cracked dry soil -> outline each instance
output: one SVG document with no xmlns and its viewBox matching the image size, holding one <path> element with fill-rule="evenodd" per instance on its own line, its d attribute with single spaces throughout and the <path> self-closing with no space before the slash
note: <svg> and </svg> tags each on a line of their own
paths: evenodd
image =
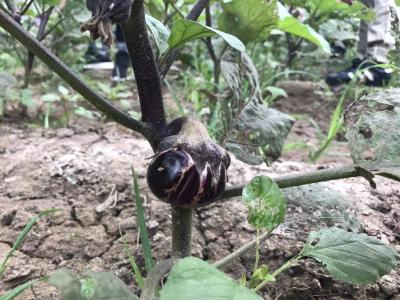
<svg viewBox="0 0 400 300">
<path fill-rule="evenodd" d="M 135 291 L 134 281 L 119 233 L 120 227 L 140 267 L 144 266 L 137 234 L 134 203 L 131 191 L 130 167 L 134 167 L 139 177 L 154 254 L 157 260 L 167 258 L 170 251 L 170 217 L 169 206 L 156 200 L 147 190 L 144 175 L 152 151 L 145 140 L 110 122 L 106 125 L 49 130 L 20 128 L 14 125 L 0 125 L 0 260 L 2 260 L 26 222 L 40 211 L 51 208 L 62 209 L 51 216 L 41 219 L 11 260 L 5 275 L 0 282 L 0 294 L 30 279 L 50 274 L 56 269 L 66 267 L 74 270 L 113 271 Z M 375 284 L 364 287 L 358 287 L 336 281 L 314 262 L 307 260 L 283 273 L 277 282 L 270 285 L 264 291 L 264 299 L 400 299 L 400 272 L 399 268 Z M 377 179 L 378 189 L 372 190 L 362 178 L 356 178 L 327 183 L 326 187 L 335 188 L 355 206 L 357 218 L 364 232 L 390 243 L 399 251 L 400 231 L 400 184 L 383 179 Z M 192 255 L 211 261 L 218 260 L 254 237 L 255 233 L 246 221 L 246 209 L 241 203 L 239 198 L 196 210 L 194 220 L 193 245 Z M 289 202 L 288 223 L 283 226 L 279 234 L 273 236 L 261 245 L 261 262 L 269 265 L 272 270 L 298 252 L 316 214 L 307 213 L 294 202 Z M 348 157 L 337 161 L 325 159 L 318 165 L 293 160 L 288 155 L 271 166 L 250 167 L 234 159 L 229 172 L 230 184 L 244 183 L 260 173 L 274 176 L 349 163 Z M 251 270 L 254 262 L 254 253 L 249 253 L 225 269 L 233 278 L 239 278 Z M 46 284 L 41 284 L 21 295 L 18 299 L 59 299 L 57 291 Z M 300 201 L 309 201 L 305 193 Z"/>
</svg>

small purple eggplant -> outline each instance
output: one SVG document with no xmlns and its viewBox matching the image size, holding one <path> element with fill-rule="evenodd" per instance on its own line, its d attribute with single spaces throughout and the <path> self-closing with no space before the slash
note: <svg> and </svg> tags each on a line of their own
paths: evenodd
<svg viewBox="0 0 400 300">
<path fill-rule="evenodd" d="M 226 172 L 230 164 L 230 158 L 226 151 L 215 143 L 210 139 L 206 130 L 202 124 L 196 121 L 186 118 L 176 119 L 169 127 L 176 127 L 178 123 L 179 132 L 169 137 L 162 141 L 156 154 L 152 160 L 147 170 L 147 181 L 150 189 L 156 197 L 163 201 L 178 207 L 193 208 L 203 206 L 215 202 L 221 195 L 224 191 L 227 180 L 227 176 Z"/>
</svg>

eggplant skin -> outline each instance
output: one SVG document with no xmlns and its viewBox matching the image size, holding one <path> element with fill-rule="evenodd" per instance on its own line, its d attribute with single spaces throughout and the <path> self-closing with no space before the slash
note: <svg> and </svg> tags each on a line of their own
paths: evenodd
<svg viewBox="0 0 400 300">
<path fill-rule="evenodd" d="M 170 136 L 163 141 L 148 167 L 146 176 L 149 187 L 153 194 L 162 201 L 177 207 L 192 208 L 204 206 L 215 202 L 222 194 L 225 190 L 227 179 L 227 170 L 230 164 L 230 158 L 228 154 L 224 149 L 213 142 L 209 137 L 205 128 L 199 128 L 203 125 L 199 122 L 184 118 L 178 134 Z"/>
</svg>

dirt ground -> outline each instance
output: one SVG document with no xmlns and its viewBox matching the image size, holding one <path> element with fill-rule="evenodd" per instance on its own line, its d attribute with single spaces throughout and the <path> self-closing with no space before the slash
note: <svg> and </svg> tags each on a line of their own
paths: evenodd
<svg viewBox="0 0 400 300">
<path fill-rule="evenodd" d="M 0 295 L 5 291 L 33 278 L 38 278 L 62 267 L 67 267 L 76 271 L 113 271 L 135 290 L 134 280 L 119 232 L 120 227 L 140 267 L 144 267 L 135 218 L 135 207 L 131 191 L 131 166 L 139 173 L 140 184 L 145 206 L 154 255 L 159 260 L 168 257 L 170 250 L 170 215 L 168 205 L 157 201 L 146 188 L 145 178 L 146 166 L 152 153 L 148 143 L 137 135 L 113 123 L 95 125 L 91 124 L 75 125 L 71 128 L 49 129 L 29 129 L 19 124 L 3 122 L 0 126 L 0 262 L 8 251 L 26 222 L 40 211 L 51 208 L 62 209 L 50 217 L 43 218 L 33 230 L 21 248 L 11 260 L 4 278 L 0 283 Z M 352 178 L 316 186 L 304 187 L 297 193 L 291 189 L 287 191 L 289 206 L 287 221 L 276 234 L 261 245 L 261 263 L 267 264 L 273 270 L 298 252 L 308 232 L 315 226 L 323 226 L 319 219 L 326 203 L 332 203 L 331 196 L 338 197 L 345 202 L 345 206 L 337 203 L 328 209 L 334 209 L 348 221 L 344 226 L 360 226 L 360 230 L 387 242 L 400 251 L 400 183 L 377 177 L 377 189 L 373 190 L 363 178 Z M 266 299 L 400 299 L 400 268 L 381 279 L 378 283 L 362 287 L 342 283 L 335 280 L 313 261 L 305 260 L 280 276 L 277 283 L 270 284 L 263 293 Z M 239 198 L 196 210 L 194 220 L 193 255 L 212 262 L 218 260 L 254 237 L 254 232 L 246 220 L 246 209 Z M 352 162 L 345 144 L 337 141 L 317 164 L 309 164 L 306 150 L 293 149 L 285 152 L 281 159 L 269 166 L 250 167 L 234 159 L 229 174 L 231 185 L 247 182 L 255 175 L 264 174 L 272 177 L 348 164 Z M 316 145 L 315 131 L 306 118 L 297 122 L 288 141 Z M 225 269 L 234 279 L 249 273 L 254 262 L 254 253 L 249 253 Z M 45 284 L 41 284 L 22 294 L 18 299 L 58 299 L 57 291 Z M 299 99 L 289 93 L 289 100 L 298 103 Z M 322 188 L 323 193 L 313 196 L 311 192 Z M 303 106 L 308 105 L 303 96 Z"/>
</svg>

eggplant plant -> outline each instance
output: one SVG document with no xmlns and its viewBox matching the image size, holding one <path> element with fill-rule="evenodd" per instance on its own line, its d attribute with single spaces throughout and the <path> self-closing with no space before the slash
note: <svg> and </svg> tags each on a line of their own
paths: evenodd
<svg viewBox="0 0 400 300">
<path fill-rule="evenodd" d="M 269 236 L 284 221 L 287 204 L 281 189 L 319 182 L 359 176 L 366 177 L 373 186 L 373 176 L 379 175 L 400 181 L 399 143 L 390 143 L 383 147 L 382 140 L 390 134 L 393 141 L 399 140 L 400 112 L 399 102 L 393 95 L 398 96 L 400 92 L 394 91 L 373 95 L 359 100 L 349 108 L 345 117 L 355 165 L 279 177 L 274 179 L 264 176 L 257 176 L 250 182 L 241 186 L 226 188 L 230 163 L 230 157 L 227 151 L 212 140 L 201 123 L 186 116 L 168 122 L 165 112 L 162 89 L 162 77 L 152 49 L 146 25 L 144 0 L 86 0 L 87 7 L 92 13 L 92 18 L 82 26 L 82 30 L 89 30 L 94 38 L 101 37 L 106 43 L 111 41 L 111 24 L 118 23 L 122 26 L 136 81 L 141 109 L 141 120 L 135 119 L 102 97 L 87 85 L 67 66 L 42 44 L 23 29 L 13 17 L 0 8 L 0 26 L 33 53 L 88 101 L 107 116 L 123 126 L 141 134 L 148 141 L 154 152 L 154 156 L 147 169 L 147 181 L 150 189 L 157 198 L 171 205 L 172 225 L 171 258 L 154 265 L 147 263 L 147 274 L 144 279 L 135 272 L 141 291 L 140 299 L 191 299 L 195 294 L 197 299 L 262 299 L 257 293 L 287 269 L 306 257 L 313 258 L 322 263 L 333 276 L 350 283 L 365 284 L 375 281 L 395 268 L 399 261 L 398 253 L 382 242 L 366 235 L 349 232 L 338 228 L 330 228 L 311 232 L 300 253 L 271 273 L 266 266 L 256 266 L 250 280 L 243 284 L 234 281 L 219 270 L 255 247 Z M 191 257 L 191 238 L 193 209 L 219 201 L 225 201 L 238 196 L 242 197 L 249 210 L 248 221 L 255 229 L 264 231 L 251 241 L 212 265 L 202 260 Z M 60 289 L 63 299 L 139 299 L 117 278 L 111 274 L 87 272 L 78 276 L 66 270 L 59 270 L 46 280 Z M 200 24 L 200 37 L 220 36 L 232 47 L 244 51 L 241 42 L 235 37 Z M 183 36 L 187 31 L 171 32 L 169 49 L 162 59 L 164 72 L 168 71 L 180 47 L 176 37 L 180 32 Z M 186 19 L 177 24 L 184 27 L 194 23 L 209 4 L 209 0 L 197 0 Z M 0 298 L 11 299 L 37 282 L 29 282 Z M 367 138 L 362 134 L 361 127 L 372 132 Z M 160 290 L 160 283 L 167 273 L 169 278 Z M 135 180 L 136 201 L 140 198 Z M 190 40 L 190 35 L 181 39 Z M 0 268 L 4 270 L 6 263 Z M 367 151 L 370 157 L 365 157 Z"/>
</svg>

